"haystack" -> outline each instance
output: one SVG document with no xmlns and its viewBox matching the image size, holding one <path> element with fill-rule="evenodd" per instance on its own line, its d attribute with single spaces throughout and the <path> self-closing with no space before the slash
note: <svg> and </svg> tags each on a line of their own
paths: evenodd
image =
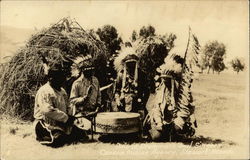
<svg viewBox="0 0 250 160">
<path fill-rule="evenodd" d="M 154 78 L 156 74 L 156 68 L 157 68 L 164 63 L 164 58 L 169 54 L 167 53 L 171 50 L 168 48 L 168 44 L 160 37 L 162 36 L 148 36 L 150 37 L 139 39 L 134 45 L 134 49 L 135 47 L 136 54 L 139 58 L 139 67 L 145 74 L 150 86 L 150 90 L 153 92 L 155 88 L 154 82 Z"/>
<path fill-rule="evenodd" d="M 93 62 L 96 67 L 96 74 L 101 83 L 105 83 L 105 79 L 101 79 L 105 74 L 105 68 L 107 60 L 109 56 L 105 46 L 93 33 L 85 31 L 76 21 L 66 18 L 64 18 L 57 23 L 46 29 L 32 36 L 24 47 L 17 51 L 16 55 L 12 57 L 9 63 L 5 66 L 0 78 L 0 113 L 2 114 L 6 113 L 12 116 L 17 116 L 21 118 L 28 119 L 32 118 L 35 94 L 40 86 L 46 82 L 46 76 L 44 73 L 42 58 L 43 57 L 51 63 L 60 63 L 63 65 L 65 72 L 70 73 L 73 60 L 78 56 L 82 55 L 84 56 L 90 54 L 93 58 Z"/>
<path fill-rule="evenodd" d="M 145 39 L 141 39 L 135 46 L 135 50 L 140 60 L 140 68 L 145 72 L 150 74 L 154 74 L 153 73 L 157 67 L 159 67 L 164 62 L 164 58 L 168 55 L 167 45 L 161 37 L 157 36 L 150 36 Z"/>
</svg>

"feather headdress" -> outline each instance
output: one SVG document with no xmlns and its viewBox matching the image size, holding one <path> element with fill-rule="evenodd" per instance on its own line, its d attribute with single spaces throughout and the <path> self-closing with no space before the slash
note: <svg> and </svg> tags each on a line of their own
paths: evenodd
<svg viewBox="0 0 250 160">
<path fill-rule="evenodd" d="M 159 74 L 164 74 L 174 76 L 178 76 L 176 75 L 181 74 L 182 68 L 182 64 L 183 58 L 176 54 L 172 53 L 169 53 L 171 54 L 167 56 L 164 60 L 164 64 L 163 64 L 159 67 L 157 68 L 157 72 L 161 73 Z"/>
<path fill-rule="evenodd" d="M 115 57 L 114 64 L 115 68 L 117 72 L 121 71 L 123 68 L 125 62 L 130 59 L 130 60 L 134 60 L 137 61 L 138 59 L 137 54 L 136 56 L 135 50 L 131 47 L 123 47 L 116 58 Z"/>
</svg>

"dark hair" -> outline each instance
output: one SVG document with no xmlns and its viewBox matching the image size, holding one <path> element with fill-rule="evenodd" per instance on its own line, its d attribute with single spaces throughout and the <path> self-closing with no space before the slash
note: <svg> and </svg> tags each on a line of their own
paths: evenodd
<svg viewBox="0 0 250 160">
<path fill-rule="evenodd" d="M 48 78 L 52 78 L 57 77 L 66 76 L 64 72 L 61 70 L 54 70 L 50 69 L 48 72 Z"/>
<path fill-rule="evenodd" d="M 48 71 L 48 77 L 50 78 L 59 76 L 63 76 L 64 75 L 63 68 L 61 64 L 56 63 L 56 64 L 51 65 L 51 66 Z"/>
</svg>

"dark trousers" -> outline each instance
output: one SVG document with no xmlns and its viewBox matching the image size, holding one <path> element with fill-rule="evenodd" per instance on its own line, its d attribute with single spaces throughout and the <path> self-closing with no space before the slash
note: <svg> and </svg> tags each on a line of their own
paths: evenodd
<svg viewBox="0 0 250 160">
<path fill-rule="evenodd" d="M 36 140 L 40 142 L 41 144 L 46 145 L 53 147 L 60 147 L 64 145 L 64 144 L 68 144 L 74 142 L 78 142 L 76 141 L 86 139 L 87 135 L 86 132 L 80 129 L 73 125 L 71 133 L 68 136 L 64 131 L 56 129 L 55 130 L 51 130 L 46 127 L 45 128 L 44 122 L 40 121 L 39 120 L 35 126 L 35 128 Z"/>
</svg>

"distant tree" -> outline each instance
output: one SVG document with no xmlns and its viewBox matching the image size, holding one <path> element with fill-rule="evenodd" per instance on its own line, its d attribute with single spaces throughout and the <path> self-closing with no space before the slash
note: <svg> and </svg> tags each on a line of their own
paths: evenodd
<svg viewBox="0 0 250 160">
<path fill-rule="evenodd" d="M 153 26 L 149 25 L 146 27 L 144 26 L 140 29 L 139 34 L 140 37 L 146 38 L 150 36 L 155 36 L 155 28 Z"/>
<path fill-rule="evenodd" d="M 163 40 L 166 44 L 168 50 L 171 50 L 174 46 L 174 42 L 177 37 L 175 34 L 171 33 L 169 34 L 165 34 L 162 36 L 161 36 Z"/>
<path fill-rule="evenodd" d="M 238 75 L 239 71 L 243 71 L 245 67 L 245 66 L 244 62 L 240 59 L 238 58 L 233 59 L 231 62 L 230 61 L 232 68 L 233 66 L 234 71 L 238 72 L 237 73 Z"/>
<path fill-rule="evenodd" d="M 147 33 L 146 28 L 144 25 L 139 31 L 139 36 L 142 37 L 146 37 L 146 33 L 147 35 L 146 31 Z"/>
<path fill-rule="evenodd" d="M 224 63 L 224 59 L 226 54 L 226 46 L 222 43 L 217 42 L 219 41 L 212 41 L 214 42 L 209 42 L 204 46 L 203 53 L 203 64 L 200 66 L 203 66 L 203 68 L 208 68 L 208 73 L 207 71 L 208 75 L 211 68 L 212 69 L 214 74 L 214 70 L 215 71 L 219 73 L 225 69 L 226 67 Z"/>
<path fill-rule="evenodd" d="M 201 69 L 201 73 L 203 73 L 204 70 L 207 69 L 207 68 L 209 64 L 210 63 L 206 60 L 206 56 L 203 54 L 202 53 L 204 52 L 201 52 L 200 56 L 199 54 L 198 62 L 197 66 Z"/>
<path fill-rule="evenodd" d="M 103 41 L 107 47 L 108 50 L 110 51 L 111 55 L 116 54 L 116 51 L 121 49 L 121 45 L 122 41 L 121 37 L 118 36 L 118 34 L 117 30 L 114 26 L 110 25 L 105 25 L 101 28 L 98 28 L 96 33 L 99 35 L 101 41 Z"/>
<path fill-rule="evenodd" d="M 137 32 L 134 30 L 133 31 L 131 37 L 131 41 L 133 42 L 137 40 L 138 36 Z"/>
<path fill-rule="evenodd" d="M 150 25 L 146 26 L 148 27 L 143 26 L 139 31 L 139 37 L 136 32 L 137 31 L 133 31 L 131 37 L 132 40 L 138 40 L 135 38 L 146 38 L 150 36 L 157 36 L 164 42 L 166 46 L 168 51 L 169 51 L 175 46 L 174 43 L 175 39 L 176 41 L 177 36 L 173 33 L 167 33 L 163 35 L 156 35 L 155 31 L 156 31 L 154 27 Z"/>
<path fill-rule="evenodd" d="M 218 74 L 226 68 L 226 66 L 224 62 L 222 57 L 220 57 L 214 58 L 216 57 L 215 55 L 212 61 L 212 64 L 213 74 L 215 70 Z"/>
</svg>

